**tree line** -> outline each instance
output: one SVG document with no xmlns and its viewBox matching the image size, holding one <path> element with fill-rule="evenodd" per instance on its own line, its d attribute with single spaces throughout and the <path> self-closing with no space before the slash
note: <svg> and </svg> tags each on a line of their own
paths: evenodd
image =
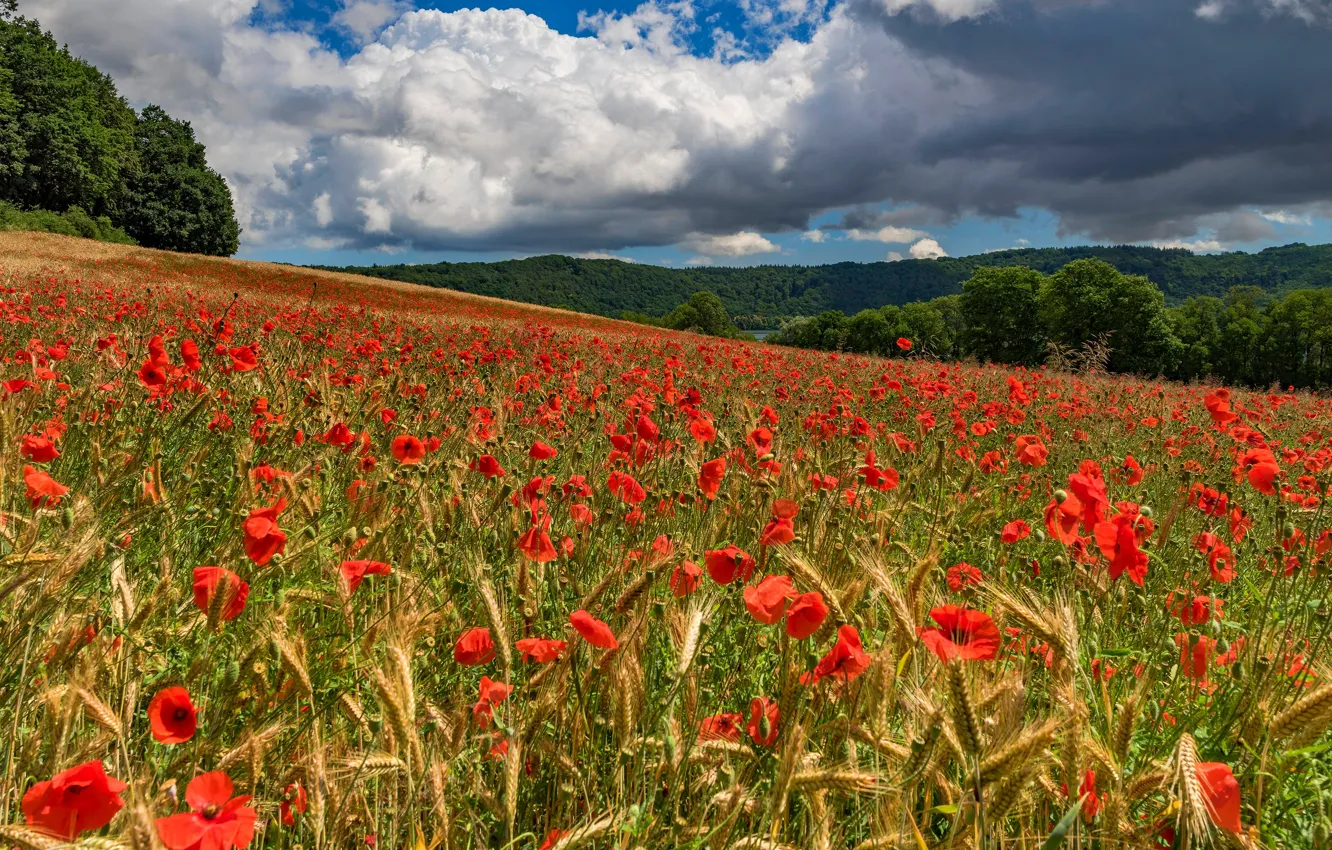
<svg viewBox="0 0 1332 850">
<path fill-rule="evenodd" d="M 961 284 L 982 267 L 1023 266 L 1050 275 L 1077 259 L 1100 259 L 1125 274 L 1145 277 L 1160 289 L 1171 306 L 1197 294 L 1224 298 L 1233 286 L 1256 285 L 1274 295 L 1332 284 L 1332 245 L 1294 244 L 1252 253 L 1237 252 L 1198 256 L 1187 250 L 1136 246 L 1018 249 L 965 257 L 870 263 L 845 262 L 820 266 L 768 265 L 738 268 L 702 267 L 679 269 L 614 260 L 549 255 L 491 263 L 471 262 L 336 268 L 342 271 L 621 318 L 627 313 L 661 317 L 701 290 L 716 293 L 740 329 L 771 329 L 792 316 L 813 316 L 831 309 L 849 314 L 887 304 L 904 305 L 961 293 Z"/>
<path fill-rule="evenodd" d="M 36 21 L 17 15 L 16 0 L 0 0 L 0 229 L 33 229 L 119 241 L 133 241 L 146 247 L 225 256 L 237 251 L 239 234 L 231 193 L 223 178 L 207 165 L 205 147 L 196 140 L 190 123 L 176 120 L 153 104 L 137 113 L 117 91 L 111 78 L 59 45 Z"/>
<path fill-rule="evenodd" d="M 1253 285 L 1232 286 L 1224 295 L 1194 295 L 1169 308 L 1163 291 L 1143 275 L 1125 274 L 1101 259 L 1078 259 L 1049 274 L 1024 266 L 978 268 L 961 286 L 960 294 L 846 314 L 835 310 L 788 321 L 768 342 L 810 348 L 903 357 L 897 339 L 909 339 L 914 350 L 946 359 L 973 358 L 985 362 L 1030 366 L 1048 362 L 1180 380 L 1211 378 L 1234 385 L 1316 388 L 1332 387 L 1332 289 L 1299 289 L 1279 296 Z"/>
</svg>

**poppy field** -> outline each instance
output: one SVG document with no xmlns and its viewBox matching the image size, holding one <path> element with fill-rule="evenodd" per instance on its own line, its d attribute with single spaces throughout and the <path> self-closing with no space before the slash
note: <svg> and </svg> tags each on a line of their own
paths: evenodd
<svg viewBox="0 0 1332 850">
<path fill-rule="evenodd" d="M 0 788 L 0 845 L 27 848 L 617 848 L 1077 848 L 1328 847 L 1332 814 L 1332 684 L 1327 667 L 1332 559 L 1332 405 L 1313 393 L 1246 391 L 902 357 L 885 360 L 695 336 L 441 291 L 271 265 L 209 260 L 39 235 L 0 234 Z"/>
</svg>

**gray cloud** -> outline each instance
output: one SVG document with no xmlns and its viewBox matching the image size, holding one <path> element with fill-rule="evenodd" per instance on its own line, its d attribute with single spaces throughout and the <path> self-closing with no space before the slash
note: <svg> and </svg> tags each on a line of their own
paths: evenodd
<svg viewBox="0 0 1332 850">
<path fill-rule="evenodd" d="M 156 102 L 192 122 L 236 192 L 249 243 L 530 251 L 582 251 L 685 242 L 730 245 L 746 232 L 804 231 L 811 216 L 842 208 L 837 230 L 935 227 L 970 213 L 1004 218 L 1032 206 L 1054 212 L 1064 233 L 1105 241 L 1252 241 L 1276 232 L 1254 209 L 1325 212 L 1332 200 L 1332 31 L 1325 18 L 1332 0 L 892 0 L 846 0 L 824 16 L 821 2 L 789 5 L 791 19 L 818 19 L 807 42 L 776 36 L 767 55 L 731 61 L 689 55 L 679 38 L 697 27 L 689 3 L 648 3 L 633 14 L 589 16 L 592 35 L 572 38 L 516 11 L 405 12 L 397 0 L 344 1 L 340 25 L 372 40 L 344 59 L 309 34 L 253 25 L 257 0 L 28 0 L 23 7 L 106 72 L 137 102 Z"/>
</svg>

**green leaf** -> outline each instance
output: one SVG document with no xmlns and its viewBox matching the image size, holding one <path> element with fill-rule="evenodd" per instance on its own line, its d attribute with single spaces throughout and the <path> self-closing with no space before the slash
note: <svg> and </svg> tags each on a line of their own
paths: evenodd
<svg viewBox="0 0 1332 850">
<path fill-rule="evenodd" d="M 1058 850 L 1080 814 L 1085 795 L 1069 808 L 1042 845 L 1040 850 Z"/>
</svg>

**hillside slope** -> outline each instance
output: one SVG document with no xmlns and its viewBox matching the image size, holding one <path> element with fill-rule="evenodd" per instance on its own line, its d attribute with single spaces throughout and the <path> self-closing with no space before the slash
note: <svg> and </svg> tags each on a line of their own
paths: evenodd
<svg viewBox="0 0 1332 850">
<path fill-rule="evenodd" d="M 956 293 L 976 267 L 1025 265 L 1050 274 L 1073 260 L 1091 257 L 1102 259 L 1128 274 L 1144 275 L 1163 290 L 1169 303 L 1176 304 L 1193 295 L 1222 295 L 1232 286 L 1253 285 L 1278 295 L 1299 288 L 1320 288 L 1332 284 L 1332 246 L 1296 243 L 1251 254 L 1196 255 L 1186 250 L 1130 246 L 1021 249 L 957 258 L 803 266 L 770 265 L 741 268 L 672 269 L 643 264 L 552 255 L 492 263 L 457 263 L 348 267 L 334 270 L 612 316 L 628 311 L 660 316 L 687 299 L 696 290 L 717 292 L 733 315 L 750 318 L 749 326 L 763 326 L 753 319 L 816 314 L 830 308 L 850 313 L 864 309 L 923 300 Z"/>
</svg>

